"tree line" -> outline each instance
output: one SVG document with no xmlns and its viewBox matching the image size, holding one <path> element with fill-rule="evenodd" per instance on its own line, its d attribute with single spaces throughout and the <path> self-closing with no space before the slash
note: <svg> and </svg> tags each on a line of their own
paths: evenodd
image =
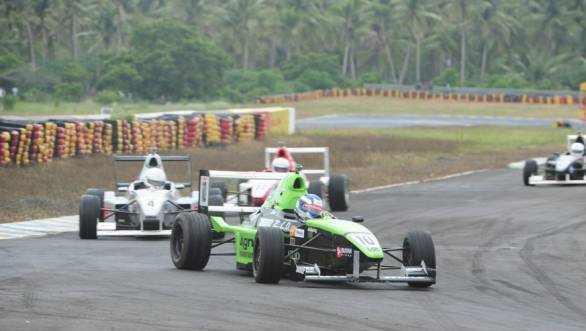
<svg viewBox="0 0 586 331">
<path fill-rule="evenodd" d="M 261 94 L 282 93 L 332 87 L 357 86 L 366 83 L 417 84 L 432 82 L 438 85 L 556 89 L 575 89 L 586 76 L 586 0 L 225 0 L 5 0 L 0 3 L 0 87 L 17 86 L 32 98 L 40 99 L 55 95 L 67 99 L 82 99 L 90 95 L 97 95 L 105 99 L 127 98 L 156 99 L 207 99 L 220 97 L 244 102 Z"/>
</svg>

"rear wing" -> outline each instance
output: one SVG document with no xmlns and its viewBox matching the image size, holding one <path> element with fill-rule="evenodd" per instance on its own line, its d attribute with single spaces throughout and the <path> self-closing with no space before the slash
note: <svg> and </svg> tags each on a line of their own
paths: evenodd
<svg viewBox="0 0 586 331">
<path fill-rule="evenodd" d="M 320 175 L 324 177 L 330 177 L 330 170 L 329 147 L 301 147 L 291 148 L 287 147 L 287 151 L 291 154 L 323 154 L 323 169 L 303 169 L 301 172 L 306 175 Z M 273 156 L 277 154 L 280 148 L 270 147 L 265 149 L 265 168 L 271 168 L 271 160 Z"/>
<path fill-rule="evenodd" d="M 120 182 L 119 183 L 115 164 L 118 162 L 144 162 L 140 177 L 147 166 L 147 160 L 153 159 L 157 164 L 156 166 L 162 167 L 162 162 L 187 162 L 189 182 L 176 182 L 175 185 L 176 189 L 191 188 L 192 186 L 192 167 L 190 155 L 159 155 L 151 151 L 148 155 L 144 156 L 140 155 L 113 155 L 114 167 L 114 174 L 116 190 L 121 191 L 126 191 L 131 182 Z"/>
<path fill-rule="evenodd" d="M 262 172 L 255 172 L 249 171 L 247 172 L 239 171 L 200 170 L 199 177 L 199 187 L 198 210 L 199 213 L 208 214 L 211 212 L 236 213 L 253 213 L 259 209 L 259 207 L 244 206 L 240 206 L 224 203 L 224 206 L 209 206 L 209 195 L 211 179 L 215 179 L 248 180 L 252 179 L 263 180 L 280 180 L 285 177 L 288 173 Z"/>
<path fill-rule="evenodd" d="M 135 161 L 144 162 L 147 158 L 147 156 L 133 155 L 114 155 L 114 161 L 117 162 L 131 162 Z M 187 161 L 189 162 L 191 160 L 189 155 L 162 155 L 160 157 L 162 161 Z"/>
</svg>

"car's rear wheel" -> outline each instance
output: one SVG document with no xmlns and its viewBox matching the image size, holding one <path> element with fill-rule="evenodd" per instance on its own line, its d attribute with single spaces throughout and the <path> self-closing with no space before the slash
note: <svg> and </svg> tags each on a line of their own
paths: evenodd
<svg viewBox="0 0 586 331">
<path fill-rule="evenodd" d="M 103 189 L 94 188 L 90 188 L 86 190 L 85 194 L 88 195 L 92 195 L 98 197 L 100 201 L 100 209 L 102 208 L 104 208 L 104 198 L 105 190 Z M 102 222 L 104 221 L 103 216 L 101 210 L 100 210 L 99 217 L 99 221 Z"/>
<path fill-rule="evenodd" d="M 226 183 L 222 182 L 213 182 L 210 187 L 212 188 L 216 188 L 220 190 L 220 193 L 223 199 L 226 200 L 227 198 L 227 190 Z"/>
<path fill-rule="evenodd" d="M 224 204 L 224 200 L 221 195 L 211 195 L 209 198 L 209 206 L 223 206 Z M 212 229 L 212 238 L 215 239 L 222 239 L 225 237 L 225 233 L 221 232 L 217 232 Z M 214 216 L 224 218 L 225 214 L 222 212 L 210 212 L 209 214 L 210 216 Z"/>
<path fill-rule="evenodd" d="M 270 227 L 259 227 L 257 231 L 255 242 L 253 258 L 253 273 L 256 283 L 268 283 L 277 284 L 280 280 L 284 257 L 284 242 L 282 229 Z"/>
<path fill-rule="evenodd" d="M 309 184 L 308 189 L 308 193 L 317 195 L 318 196 L 321 198 L 323 198 L 324 194 L 323 193 L 323 186 L 321 182 L 322 181 L 311 181 Z"/>
<path fill-rule="evenodd" d="M 421 267 L 423 262 L 424 262 L 429 271 L 429 276 L 435 279 L 436 275 L 435 269 L 436 267 L 436 263 L 434 243 L 430 234 L 426 232 L 418 231 L 410 231 L 404 239 L 403 244 L 403 264 L 407 267 Z M 410 282 L 407 284 L 411 287 L 425 288 L 434 284 L 434 282 Z"/>
<path fill-rule="evenodd" d="M 330 209 L 333 211 L 344 211 L 348 210 L 349 204 L 349 197 L 348 180 L 345 175 L 331 176 L 329 180 L 328 191 L 328 197 Z"/>
<path fill-rule="evenodd" d="M 79 237 L 82 239 L 97 239 L 97 223 L 99 218 L 100 212 L 100 201 L 98 197 L 91 195 L 83 194 L 81 198 L 79 210 Z"/>
<path fill-rule="evenodd" d="M 190 213 L 180 213 L 177 217 L 172 229 L 170 241 L 170 251 L 172 260 L 177 269 L 203 270 L 208 263 L 211 250 L 212 237 L 212 233 L 209 221 L 206 215 L 192 212 Z"/>
<path fill-rule="evenodd" d="M 523 171 L 523 182 L 525 186 L 532 186 L 529 181 L 530 177 L 534 175 L 537 175 L 538 170 L 538 166 L 536 161 L 534 160 L 527 160 L 525 163 Z"/>
</svg>

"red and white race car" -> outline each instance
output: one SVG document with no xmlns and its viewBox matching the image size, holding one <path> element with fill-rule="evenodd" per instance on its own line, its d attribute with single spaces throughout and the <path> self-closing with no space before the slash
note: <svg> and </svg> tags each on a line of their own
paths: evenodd
<svg viewBox="0 0 586 331">
<path fill-rule="evenodd" d="M 329 161 L 329 147 L 289 148 L 283 146 L 276 148 L 265 148 L 265 171 L 270 172 L 290 172 L 296 170 L 297 164 L 292 154 L 318 154 L 323 155 L 323 169 L 303 169 L 301 172 L 309 183 L 308 188 L 308 192 L 319 196 L 326 201 L 332 211 L 346 211 L 349 206 L 349 201 L 348 178 L 344 175 L 330 176 Z M 278 184 L 279 180 L 253 179 L 238 184 L 237 200 L 239 205 L 254 206 L 261 206 Z"/>
</svg>

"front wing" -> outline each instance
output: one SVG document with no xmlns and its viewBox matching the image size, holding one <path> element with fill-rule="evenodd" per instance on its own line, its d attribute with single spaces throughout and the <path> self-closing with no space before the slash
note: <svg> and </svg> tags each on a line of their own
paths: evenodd
<svg viewBox="0 0 586 331">
<path fill-rule="evenodd" d="M 586 180 L 571 180 L 568 174 L 564 180 L 547 180 L 543 177 L 545 176 L 534 175 L 529 178 L 529 185 L 537 185 L 535 186 L 542 185 L 586 185 Z"/>
<path fill-rule="evenodd" d="M 138 237 L 157 236 L 165 236 L 167 237 L 171 235 L 171 230 L 116 230 L 116 224 L 112 222 L 98 222 L 97 236 L 112 236 L 123 237 L 134 236 Z"/>
<path fill-rule="evenodd" d="M 401 269 L 403 274 L 396 276 L 381 276 L 379 271 L 375 277 L 360 275 L 360 255 L 357 251 L 353 251 L 353 270 L 352 274 L 343 276 L 324 276 L 320 275 L 320 271 L 317 266 L 309 267 L 301 267 L 302 269 L 296 272 L 304 274 L 304 281 L 309 282 L 330 282 L 359 283 L 363 282 L 378 283 L 436 283 L 435 277 L 430 275 L 431 271 L 426 266 L 423 261 L 421 267 L 402 267 Z"/>
</svg>

